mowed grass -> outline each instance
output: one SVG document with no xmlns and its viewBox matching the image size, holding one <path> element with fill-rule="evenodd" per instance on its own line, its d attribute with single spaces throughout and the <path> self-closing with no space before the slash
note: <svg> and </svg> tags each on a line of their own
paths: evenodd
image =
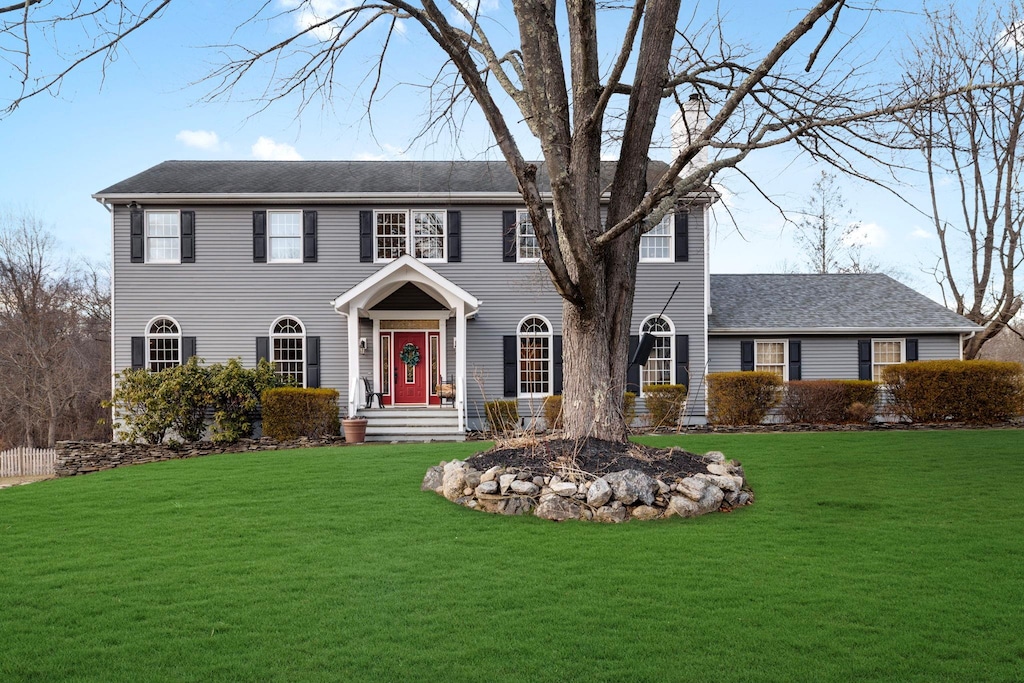
<svg viewBox="0 0 1024 683">
<path fill-rule="evenodd" d="M 475 452 L 481 445 L 388 445 L 218 456 L 135 467 L 0 491 L 0 680 L 120 681 L 479 680 L 526 681 L 1024 681 L 1024 431 L 967 431 L 660 437 L 642 440 L 655 445 L 678 444 L 697 452 L 717 449 L 743 462 L 758 499 L 753 506 L 728 514 L 611 526 L 499 517 L 468 511 L 418 487 L 428 465 Z"/>
</svg>

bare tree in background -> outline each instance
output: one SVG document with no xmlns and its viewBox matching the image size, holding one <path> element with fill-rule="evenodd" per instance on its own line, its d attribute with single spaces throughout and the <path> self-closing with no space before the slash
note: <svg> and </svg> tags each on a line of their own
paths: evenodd
<svg viewBox="0 0 1024 683">
<path fill-rule="evenodd" d="M 801 218 L 797 221 L 795 239 L 805 258 L 805 262 L 813 273 L 824 273 L 847 272 L 851 269 L 848 257 L 852 233 L 860 226 L 852 220 L 852 210 L 848 209 L 834 174 L 823 170 L 820 176 L 814 183 L 807 204 L 801 212 Z"/>
<path fill-rule="evenodd" d="M 966 342 L 964 356 L 973 359 L 987 342 L 997 336 L 1022 308 L 1021 288 L 1016 277 L 1024 257 L 1021 240 L 1024 223 L 1024 198 L 1021 171 L 1024 160 L 1024 93 L 1024 13 L 1018 0 L 997 6 L 987 1 L 974 19 L 961 19 L 954 9 L 929 14 L 930 33 L 920 44 L 908 78 L 912 92 L 920 94 L 944 90 L 954 83 L 1000 81 L 1013 84 L 1001 89 L 964 92 L 907 112 L 905 124 L 925 160 L 931 200 L 931 215 L 942 255 L 934 272 L 950 307 L 985 329 Z"/>
<path fill-rule="evenodd" d="M 104 433 L 95 423 L 102 416 L 100 402 L 109 395 L 109 300 L 101 274 L 90 278 L 57 261 L 56 243 L 38 219 L 26 214 L 6 214 L 0 218 L 0 378 L 0 440 L 15 444 L 52 446 L 59 437 L 97 437 Z"/>
</svg>

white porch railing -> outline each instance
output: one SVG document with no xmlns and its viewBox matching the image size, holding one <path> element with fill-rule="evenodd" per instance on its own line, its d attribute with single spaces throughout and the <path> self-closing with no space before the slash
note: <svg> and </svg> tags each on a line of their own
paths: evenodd
<svg viewBox="0 0 1024 683">
<path fill-rule="evenodd" d="M 29 476 L 38 476 L 54 474 L 56 451 L 52 449 L 42 449 L 22 447 L 17 447 L 0 453 L 0 477 Z"/>
</svg>

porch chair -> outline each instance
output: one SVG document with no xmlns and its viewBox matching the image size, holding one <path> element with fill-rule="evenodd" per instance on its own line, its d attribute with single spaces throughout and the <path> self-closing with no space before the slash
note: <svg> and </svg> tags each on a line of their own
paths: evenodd
<svg viewBox="0 0 1024 683">
<path fill-rule="evenodd" d="M 382 392 L 377 392 L 373 391 L 373 386 L 371 380 L 363 376 L 361 379 L 363 383 L 365 392 L 365 406 L 368 408 L 372 408 L 372 404 L 374 397 L 376 397 L 379 407 L 383 409 L 384 408 Z"/>
</svg>

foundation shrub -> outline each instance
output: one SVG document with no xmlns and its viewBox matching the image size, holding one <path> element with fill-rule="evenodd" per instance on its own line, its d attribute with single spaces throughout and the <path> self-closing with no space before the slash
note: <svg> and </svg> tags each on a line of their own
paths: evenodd
<svg viewBox="0 0 1024 683">
<path fill-rule="evenodd" d="M 769 372 L 725 372 L 707 374 L 708 400 L 708 419 L 712 424 L 729 425 L 751 425 L 761 423 L 770 410 L 777 405 L 781 398 L 782 380 L 777 374 Z"/>
<path fill-rule="evenodd" d="M 244 368 L 238 358 L 231 358 L 224 364 L 215 364 L 210 367 L 210 390 L 211 402 L 214 412 L 214 421 L 212 427 L 212 440 L 216 443 L 232 443 L 242 438 L 249 438 L 252 434 L 252 426 L 253 414 L 259 405 L 263 391 L 280 386 L 281 382 L 274 372 L 273 364 L 262 358 L 256 368 Z"/>
<path fill-rule="evenodd" d="M 648 385 L 643 388 L 649 423 L 651 427 L 656 429 L 662 427 L 677 428 L 687 396 L 687 387 L 683 385 Z"/>
<path fill-rule="evenodd" d="M 636 402 L 637 394 L 633 392 L 625 392 L 623 399 L 623 415 L 625 424 L 627 428 L 633 423 L 637 416 L 636 409 Z"/>
<path fill-rule="evenodd" d="M 1015 362 L 940 360 L 908 363 L 886 367 L 883 371 L 883 381 L 888 387 L 891 411 L 898 417 L 915 422 L 934 422 L 953 421 L 974 424 L 991 424 L 1005 421 L 1021 414 L 1024 409 L 1024 367 Z"/>
<path fill-rule="evenodd" d="M 786 420 L 793 423 L 826 424 L 838 424 L 848 422 L 865 422 L 872 417 L 877 387 L 875 382 L 852 380 L 808 380 L 789 382 L 786 387 L 785 396 L 782 402 L 782 413 Z M 851 410 L 856 403 L 860 407 Z M 864 418 L 866 410 L 871 412 Z"/>
<path fill-rule="evenodd" d="M 499 399 L 485 402 L 485 415 L 492 432 L 499 435 L 505 435 L 515 433 L 519 426 L 518 401 L 514 399 Z"/>
<path fill-rule="evenodd" d="M 262 395 L 263 435 L 282 441 L 295 439 L 300 437 L 315 438 L 338 435 L 340 426 L 338 401 L 339 395 L 336 389 L 323 389 L 285 387 L 266 390 Z"/>
</svg>

